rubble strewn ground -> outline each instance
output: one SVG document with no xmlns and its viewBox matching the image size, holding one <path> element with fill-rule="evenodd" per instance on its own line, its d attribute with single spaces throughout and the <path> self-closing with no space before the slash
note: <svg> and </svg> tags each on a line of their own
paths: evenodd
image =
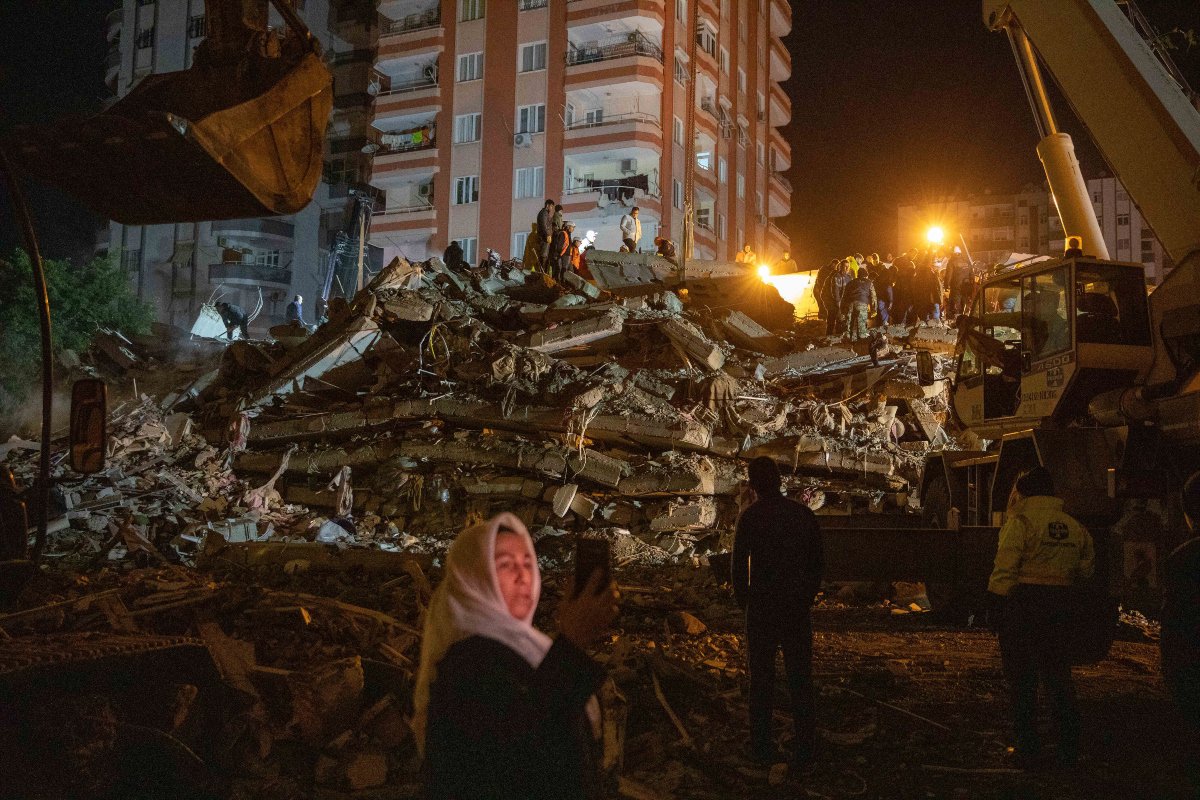
<svg viewBox="0 0 1200 800">
<path fill-rule="evenodd" d="M 463 525 L 506 509 L 527 521 L 547 577 L 538 624 L 552 631 L 561 570 L 569 561 L 575 532 L 602 533 L 612 539 L 624 600 L 618 628 L 601 649 L 627 713 L 617 736 L 624 762 L 612 771 L 621 796 L 636 798 L 797 797 L 1021 797 L 1174 796 L 1183 782 L 1178 763 L 1161 764 L 1177 731 L 1149 719 L 1170 719 L 1150 642 L 1118 642 L 1109 661 L 1079 672 L 1085 718 L 1110 720 L 1085 736 L 1083 776 L 1017 776 L 1003 760 L 1005 704 L 994 639 L 987 631 L 942 629 L 920 614 L 898 615 L 911 598 L 844 604 L 829 594 L 816 611 L 821 756 L 808 778 L 753 767 L 740 756 L 746 730 L 741 619 L 707 557 L 729 550 L 745 459 L 769 454 L 788 469 L 788 490 L 820 513 L 909 513 L 926 452 L 957 445 L 946 427 L 945 360 L 928 386 L 917 380 L 915 348 L 948 353 L 955 333 L 939 326 L 887 328 L 884 354 L 818 335 L 815 323 L 780 324 L 778 307 L 727 275 L 707 275 L 683 291 L 636 256 L 597 255 L 597 285 L 553 286 L 510 265 L 458 273 L 440 263 L 394 263 L 312 335 L 277 343 L 237 342 L 225 350 L 218 369 L 196 368 L 182 381 L 113 406 L 108 471 L 81 479 L 58 462 L 46 562 L 11 613 L 0 615 L 0 681 L 15 700 L 0 716 L 4 774 L 21 776 L 25 796 L 143 796 L 136 776 L 148 774 L 176 796 L 295 797 L 400 797 L 416 795 L 416 761 L 408 723 L 422 617 L 446 547 Z M 20 479 L 31 481 L 35 455 L 27 442 L 3 446 Z"/>
</svg>

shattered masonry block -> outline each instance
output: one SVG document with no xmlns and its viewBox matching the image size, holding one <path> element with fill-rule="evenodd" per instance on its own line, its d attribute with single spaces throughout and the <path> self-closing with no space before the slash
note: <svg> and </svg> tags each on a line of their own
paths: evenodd
<svg viewBox="0 0 1200 800">
<path fill-rule="evenodd" d="M 497 495 L 522 495 L 525 487 L 526 479 L 519 476 L 507 476 L 484 480 L 473 477 L 464 478 L 461 483 L 467 494 L 480 496 Z"/>
<path fill-rule="evenodd" d="M 599 504 L 586 495 L 577 493 L 572 500 L 570 506 L 570 510 L 572 511 L 584 521 L 590 521 L 595 514 Z"/>
<path fill-rule="evenodd" d="M 650 298 L 651 304 L 656 307 L 675 315 L 679 315 L 683 313 L 684 309 L 683 303 L 675 292 L 669 291 L 664 291 L 654 295 Z"/>
<path fill-rule="evenodd" d="M 613 488 L 617 487 L 622 478 L 631 471 L 628 463 L 585 448 L 582 455 L 574 454 L 568 459 L 568 465 L 575 474 L 593 481 Z"/>
<path fill-rule="evenodd" d="M 587 299 L 580 294 L 570 293 L 557 298 L 550 306 L 553 309 L 562 309 L 577 308 L 587 304 Z"/>
<path fill-rule="evenodd" d="M 711 370 L 720 369 L 725 362 L 725 354 L 699 330 L 693 325 L 680 319 L 669 319 L 659 323 L 659 330 L 690 358 L 699 362 Z"/>
<path fill-rule="evenodd" d="M 417 322 L 428 322 L 433 318 L 434 306 L 414 294 L 406 294 L 399 297 L 386 301 L 382 305 L 384 312 L 389 315 L 401 320 Z"/>
<path fill-rule="evenodd" d="M 920 350 L 926 350 L 939 353 L 953 353 L 956 347 L 958 336 L 957 330 L 936 326 L 919 326 L 908 339 L 909 347 Z"/>
<path fill-rule="evenodd" d="M 711 497 L 690 498 L 687 502 L 671 502 L 666 513 L 651 519 L 651 530 L 657 532 L 677 531 L 709 528 L 717 523 L 717 509 L 715 500 Z"/>
<path fill-rule="evenodd" d="M 805 351 L 797 352 L 765 363 L 765 377 L 773 377 L 791 370 L 802 372 L 816 369 L 828 365 L 847 360 L 858 358 L 858 353 L 850 347 L 838 346 L 820 347 Z"/>
<path fill-rule="evenodd" d="M 574 500 L 579 488 L 577 484 L 572 483 L 561 486 L 554 490 L 551 502 L 552 508 L 556 516 L 561 518 L 565 517 L 570 510 L 571 505 Z"/>
<path fill-rule="evenodd" d="M 783 342 L 768 330 L 740 311 L 730 310 L 721 321 L 722 326 L 731 340 L 737 345 L 754 351 L 770 353 L 778 352 Z"/>
<path fill-rule="evenodd" d="M 601 291 L 598 287 L 581 276 L 573 272 L 567 272 L 564 276 L 564 283 L 589 298 L 596 299 L 600 297 Z"/>
<path fill-rule="evenodd" d="M 655 378 L 644 371 L 639 371 L 634 375 L 633 382 L 634 386 L 641 389 L 650 394 L 660 397 L 665 400 L 670 401 L 674 395 L 675 389 L 669 385 Z"/>
<path fill-rule="evenodd" d="M 620 315 L 611 312 L 602 316 L 534 333 L 531 338 L 530 348 L 541 352 L 550 353 L 597 341 L 620 334 L 623 329 L 624 322 Z"/>
</svg>

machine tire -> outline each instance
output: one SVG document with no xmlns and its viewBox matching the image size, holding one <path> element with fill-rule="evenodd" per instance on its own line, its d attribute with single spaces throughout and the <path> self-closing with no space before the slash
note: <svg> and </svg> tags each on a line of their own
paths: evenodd
<svg viewBox="0 0 1200 800">
<path fill-rule="evenodd" d="M 970 608 L 963 590 L 953 581 L 925 581 L 926 595 L 931 605 L 931 612 L 936 620 L 949 624 L 962 625 L 966 623 L 970 614 Z M 936 475 L 930 481 L 922 498 L 921 509 L 923 520 L 927 526 L 935 528 L 946 528 L 950 506 L 950 494 L 948 484 L 944 475 Z"/>
</svg>

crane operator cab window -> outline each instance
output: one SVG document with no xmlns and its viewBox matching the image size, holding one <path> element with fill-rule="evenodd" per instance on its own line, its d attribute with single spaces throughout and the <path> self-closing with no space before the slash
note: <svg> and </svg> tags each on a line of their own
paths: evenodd
<svg viewBox="0 0 1200 800">
<path fill-rule="evenodd" d="M 964 348 L 963 366 L 977 375 L 982 375 L 984 387 L 984 417 L 989 419 L 1015 415 L 1020 397 L 1021 357 L 1023 333 L 1021 324 L 1022 302 L 1021 284 L 1018 277 L 989 284 L 984 290 L 973 315 L 981 321 L 981 331 L 969 338 Z"/>
<path fill-rule="evenodd" d="M 1151 345 L 1151 336 L 1144 276 L 1140 267 L 1117 264 L 1091 264 L 1084 262 L 1077 265 L 1075 304 L 1075 317 L 1078 342 L 1090 344 L 1110 344 L 1146 346 Z"/>
<path fill-rule="evenodd" d="M 1051 271 L 1025 277 L 1022 281 L 1022 310 L 1021 319 L 1022 335 L 1027 362 L 1026 369 L 1042 359 L 1069 350 L 1072 344 L 1071 327 L 1072 319 L 1069 312 L 1068 270 L 1065 266 Z"/>
</svg>

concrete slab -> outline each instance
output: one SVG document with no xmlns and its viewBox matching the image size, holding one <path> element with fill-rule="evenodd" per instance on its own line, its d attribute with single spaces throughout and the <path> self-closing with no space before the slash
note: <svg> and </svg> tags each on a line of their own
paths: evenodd
<svg viewBox="0 0 1200 800">
<path fill-rule="evenodd" d="M 607 313 L 602 316 L 534 333 L 530 340 L 530 348 L 541 352 L 552 353 L 601 340 L 621 333 L 624 325 L 623 317 L 615 313 Z"/>
<path fill-rule="evenodd" d="M 681 319 L 669 319 L 659 323 L 659 330 L 677 347 L 704 367 L 711 370 L 720 369 L 725 362 L 725 354 L 695 326 Z"/>
</svg>

